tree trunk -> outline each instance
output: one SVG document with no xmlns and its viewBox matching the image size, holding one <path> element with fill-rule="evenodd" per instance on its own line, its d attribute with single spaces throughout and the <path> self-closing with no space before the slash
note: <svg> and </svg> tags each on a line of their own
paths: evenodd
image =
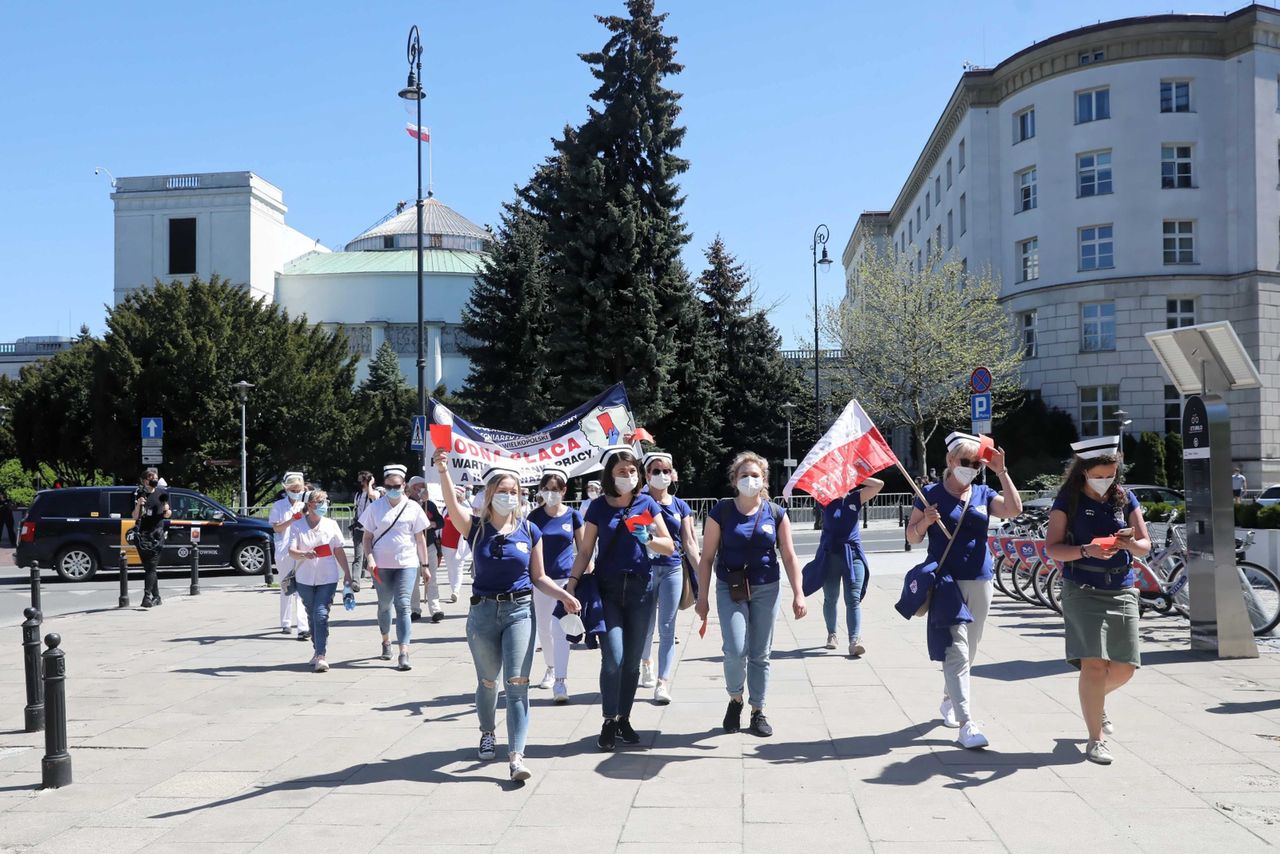
<svg viewBox="0 0 1280 854">
<path fill-rule="evenodd" d="M 917 427 L 913 430 L 913 434 L 916 440 L 919 465 L 919 472 L 922 477 L 928 478 L 928 468 L 926 456 L 926 444 L 922 431 Z"/>
</svg>

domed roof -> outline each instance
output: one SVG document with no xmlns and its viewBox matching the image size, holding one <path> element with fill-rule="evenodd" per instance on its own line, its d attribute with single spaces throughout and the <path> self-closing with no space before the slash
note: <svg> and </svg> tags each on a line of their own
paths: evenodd
<svg viewBox="0 0 1280 854">
<path fill-rule="evenodd" d="M 428 198 L 424 200 L 423 217 L 424 244 L 426 249 L 446 249 L 482 253 L 486 253 L 493 238 L 492 234 L 475 224 L 435 198 Z M 415 205 L 411 204 L 357 236 L 344 247 L 346 252 L 412 249 L 416 247 L 417 223 Z"/>
</svg>

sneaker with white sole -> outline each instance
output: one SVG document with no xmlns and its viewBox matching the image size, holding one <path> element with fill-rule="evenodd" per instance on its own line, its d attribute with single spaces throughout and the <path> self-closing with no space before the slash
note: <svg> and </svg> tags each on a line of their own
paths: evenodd
<svg viewBox="0 0 1280 854">
<path fill-rule="evenodd" d="M 942 719 L 943 726 L 949 728 L 958 728 L 960 725 L 955 713 L 954 707 L 950 698 L 944 698 L 940 706 L 940 715 Z"/>
<path fill-rule="evenodd" d="M 669 683 L 665 680 L 658 680 L 654 692 L 654 702 L 658 705 L 667 705 L 671 703 L 671 697 Z"/>
<path fill-rule="evenodd" d="M 1102 765 L 1108 765 L 1112 763 L 1113 757 L 1109 750 L 1106 741 L 1098 740 L 1100 741 L 1089 741 L 1086 747 L 1085 755 L 1087 760 L 1094 763 Z"/>
<path fill-rule="evenodd" d="M 314 673 L 326 673 L 330 669 L 324 657 L 319 657 L 315 660 L 314 667 Z"/>
<path fill-rule="evenodd" d="M 553 702 L 557 704 L 567 704 L 569 701 L 569 693 L 568 693 L 565 679 L 556 679 L 552 688 L 553 698 Z"/>
<path fill-rule="evenodd" d="M 514 782 L 523 782 L 529 780 L 532 776 L 532 774 L 522 761 L 522 757 L 518 754 L 514 754 L 509 761 L 509 769 L 510 779 Z"/>
<path fill-rule="evenodd" d="M 651 688 L 656 686 L 656 680 L 651 663 L 647 662 L 642 662 L 641 667 L 641 672 L 639 686 L 645 688 Z"/>
<path fill-rule="evenodd" d="M 837 634 L 833 632 L 828 634 L 825 646 L 826 650 L 837 650 L 838 642 Z"/>
<path fill-rule="evenodd" d="M 859 641 L 855 640 L 850 642 L 849 647 L 849 655 L 852 657 L 859 657 L 865 654 L 865 648 Z"/>
<path fill-rule="evenodd" d="M 494 733 L 488 732 L 483 732 L 481 737 L 478 749 L 478 758 L 482 761 L 487 761 L 492 760 L 496 757 L 495 738 Z"/>
<path fill-rule="evenodd" d="M 1101 730 L 1103 734 L 1110 735 L 1114 733 L 1115 729 L 1113 722 L 1109 718 L 1105 710 L 1104 709 L 1102 716 L 1102 721 Z"/>
<path fill-rule="evenodd" d="M 547 667 L 544 676 L 536 686 L 538 689 L 546 689 L 551 688 L 555 680 L 554 673 L 554 669 L 551 667 Z"/>
<path fill-rule="evenodd" d="M 449 604 L 456 604 L 458 601 L 458 592 L 452 592 L 447 600 Z"/>
<path fill-rule="evenodd" d="M 989 741 L 981 731 L 979 724 L 973 721 L 968 721 L 961 727 L 957 739 L 957 743 L 964 748 L 972 750 L 985 748 L 989 746 Z"/>
</svg>

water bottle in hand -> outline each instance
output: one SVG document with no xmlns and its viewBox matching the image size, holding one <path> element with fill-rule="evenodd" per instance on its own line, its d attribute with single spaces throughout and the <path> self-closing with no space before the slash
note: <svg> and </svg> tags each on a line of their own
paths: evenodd
<svg viewBox="0 0 1280 854">
<path fill-rule="evenodd" d="M 351 584 L 347 584 L 344 586 L 343 597 L 343 604 L 346 611 L 353 611 L 355 607 L 355 597 Z"/>
</svg>

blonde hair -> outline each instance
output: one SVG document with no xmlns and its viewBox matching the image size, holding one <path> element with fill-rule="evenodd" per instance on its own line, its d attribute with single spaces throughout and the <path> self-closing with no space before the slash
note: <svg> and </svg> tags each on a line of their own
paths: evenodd
<svg viewBox="0 0 1280 854">
<path fill-rule="evenodd" d="M 741 467 L 749 463 L 754 463 L 760 467 L 764 486 L 760 494 L 765 501 L 769 499 L 768 487 L 769 477 L 769 466 L 767 460 L 755 452 L 743 451 L 736 455 L 728 469 L 729 482 L 736 495 L 737 489 L 736 483 L 739 478 L 738 473 Z"/>
<path fill-rule="evenodd" d="M 313 503 L 317 504 L 322 503 L 321 499 L 328 500 L 328 492 L 322 489 L 314 489 L 307 494 L 307 504 Z"/>
<path fill-rule="evenodd" d="M 963 458 L 976 459 L 982 451 L 979 443 L 969 440 L 961 440 L 956 442 L 954 446 L 947 451 L 945 462 L 944 478 L 949 475 L 956 462 Z"/>
</svg>

